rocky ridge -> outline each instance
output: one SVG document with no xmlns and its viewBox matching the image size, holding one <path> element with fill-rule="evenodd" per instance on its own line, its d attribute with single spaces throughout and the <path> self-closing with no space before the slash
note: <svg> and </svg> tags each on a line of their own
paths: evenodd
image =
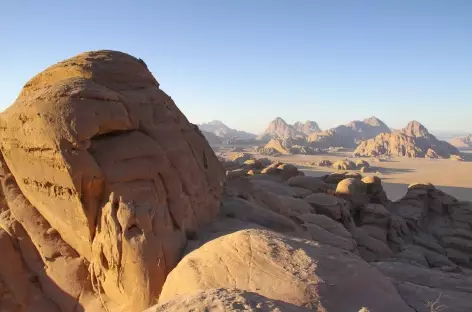
<svg viewBox="0 0 472 312">
<path fill-rule="evenodd" d="M 460 155 L 459 150 L 447 142 L 438 140 L 434 135 L 430 134 L 428 130 L 417 121 L 412 121 L 403 129 L 399 131 L 390 133 L 382 133 L 372 139 L 367 140 L 360 143 L 354 152 L 355 156 L 373 156 L 388 155 L 403 156 L 415 158 L 419 157 L 432 158 L 450 158 L 454 155 Z"/>
<path fill-rule="evenodd" d="M 360 121 L 356 120 L 352 121 L 345 125 L 338 126 L 325 131 L 310 134 L 307 141 L 311 142 L 315 147 L 323 148 L 327 148 L 331 146 L 350 148 L 355 148 L 360 141 L 370 139 L 382 133 L 391 133 L 390 129 L 381 120 L 373 116 Z"/>
</svg>

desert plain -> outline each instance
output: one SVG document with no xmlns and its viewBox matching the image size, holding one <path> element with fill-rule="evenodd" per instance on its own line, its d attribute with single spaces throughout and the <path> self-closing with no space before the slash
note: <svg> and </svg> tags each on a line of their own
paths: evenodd
<svg viewBox="0 0 472 312">
<path fill-rule="evenodd" d="M 215 152 L 226 158 L 230 159 L 238 153 L 231 150 L 235 147 L 242 148 L 242 152 L 250 154 L 257 158 L 267 158 L 295 165 L 308 176 L 318 177 L 335 172 L 360 172 L 357 170 L 337 170 L 332 168 L 313 165 L 310 164 L 326 159 L 332 162 L 346 158 L 355 161 L 359 159 L 367 160 L 371 167 L 369 172 L 362 173 L 363 176 L 377 176 L 381 178 L 383 186 L 390 200 L 394 201 L 400 199 L 406 194 L 408 185 L 415 183 L 430 183 L 434 185 L 439 189 L 463 201 L 472 201 L 472 150 L 462 150 L 461 153 L 464 161 L 456 161 L 449 159 L 434 159 L 412 158 L 396 156 L 392 156 L 387 160 L 377 161 L 373 161 L 368 157 L 353 157 L 352 153 L 354 149 L 344 149 L 338 152 L 332 152 L 315 155 L 284 155 L 276 157 L 272 157 L 263 155 L 253 152 L 254 147 L 250 145 L 212 145 Z"/>
</svg>

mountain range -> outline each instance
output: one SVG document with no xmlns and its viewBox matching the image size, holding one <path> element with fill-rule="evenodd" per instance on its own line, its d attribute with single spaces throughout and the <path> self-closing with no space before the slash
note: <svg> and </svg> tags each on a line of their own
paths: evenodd
<svg viewBox="0 0 472 312">
<path fill-rule="evenodd" d="M 453 155 L 460 155 L 458 149 L 446 141 L 439 140 L 426 129 L 422 124 L 417 121 L 410 121 L 405 128 L 389 133 L 382 133 L 370 139 L 362 141 L 357 147 L 353 154 L 357 156 L 375 156 L 386 155 L 405 156 L 415 158 L 421 157 L 428 158 L 449 158 Z"/>
<path fill-rule="evenodd" d="M 324 149 L 332 147 L 356 148 L 359 155 L 383 154 L 382 153 L 414 157 L 445 158 L 458 153 L 457 149 L 467 149 L 472 148 L 472 134 L 466 136 L 453 138 L 447 142 L 439 140 L 433 135 L 420 123 L 416 121 L 410 122 L 405 128 L 397 130 L 390 128 L 379 118 L 373 116 L 362 120 L 355 120 L 343 125 L 328 129 L 323 131 L 315 121 L 296 122 L 292 124 L 287 123 L 283 118 L 277 117 L 270 122 L 262 134 L 258 135 L 230 128 L 221 121 L 216 120 L 198 125 L 199 128 L 210 144 L 258 144 L 260 148 L 264 148 L 264 144 L 272 142 L 268 148 L 282 144 L 281 142 L 296 142 L 295 146 L 306 146 Z"/>
</svg>

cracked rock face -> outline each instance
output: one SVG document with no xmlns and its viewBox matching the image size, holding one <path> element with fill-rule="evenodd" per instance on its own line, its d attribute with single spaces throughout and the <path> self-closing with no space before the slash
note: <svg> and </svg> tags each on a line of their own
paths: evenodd
<svg viewBox="0 0 472 312">
<path fill-rule="evenodd" d="M 4 176 L 4 185 L 16 186 L 16 207 L 9 197 L 3 207 L 22 225 L 33 242 L 42 246 L 39 252 L 44 262 L 60 258 L 54 248 L 66 259 L 77 259 L 77 267 L 89 265 L 92 286 L 95 292 L 108 297 L 119 304 L 127 304 L 135 311 L 146 308 L 156 300 L 166 276 L 179 260 L 188 236 L 195 232 L 201 225 L 211 221 L 217 215 L 224 172 L 219 162 L 203 136 L 183 115 L 169 96 L 160 89 L 158 83 L 142 61 L 123 53 L 112 51 L 98 51 L 81 54 L 52 66 L 36 76 L 27 83 L 14 104 L 1 115 L 1 149 L 4 159 L 3 166 L 8 171 Z M 36 220 L 26 213 L 24 206 L 35 212 Z"/>
</svg>

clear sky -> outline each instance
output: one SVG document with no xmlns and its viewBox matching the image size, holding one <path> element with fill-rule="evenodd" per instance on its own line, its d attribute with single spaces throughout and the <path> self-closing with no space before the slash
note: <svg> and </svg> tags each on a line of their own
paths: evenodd
<svg viewBox="0 0 472 312">
<path fill-rule="evenodd" d="M 472 0 L 382 0 L 362 1 L 280 0 L 99 1 L 12 1 L 0 1 L 0 106 L 2 110 L 12 103 L 27 80 L 50 65 L 87 50 L 106 49 L 120 50 L 143 59 L 165 90 L 192 122 L 197 123 L 219 119 L 230 126 L 259 133 L 271 119 L 280 116 L 290 122 L 298 120 L 316 120 L 323 129 L 373 115 L 385 121 L 391 127 L 400 128 L 414 118 L 432 130 L 472 132 Z"/>
</svg>

